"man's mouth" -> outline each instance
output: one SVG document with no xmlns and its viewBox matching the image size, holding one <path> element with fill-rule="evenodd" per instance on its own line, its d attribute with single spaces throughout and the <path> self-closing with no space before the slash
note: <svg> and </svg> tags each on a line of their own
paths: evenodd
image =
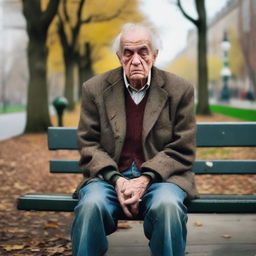
<svg viewBox="0 0 256 256">
<path fill-rule="evenodd" d="M 130 72 L 133 74 L 134 73 L 143 73 L 143 71 L 141 70 L 134 70 Z"/>
</svg>

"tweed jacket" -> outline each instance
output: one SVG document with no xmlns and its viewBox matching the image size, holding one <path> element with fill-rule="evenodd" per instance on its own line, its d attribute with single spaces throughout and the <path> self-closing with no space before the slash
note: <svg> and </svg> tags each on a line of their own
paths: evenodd
<svg viewBox="0 0 256 256">
<path fill-rule="evenodd" d="M 141 169 L 153 170 L 159 174 L 163 182 L 171 182 L 176 184 L 188 193 L 188 199 L 192 199 L 197 196 L 197 192 L 194 179 L 194 175 L 191 171 L 192 164 L 195 156 L 195 132 L 196 126 L 194 116 L 194 93 L 193 86 L 185 80 L 175 75 L 153 67 L 151 82 L 143 119 L 142 141 L 142 145 L 145 161 L 142 165 Z M 121 67 L 96 76 L 84 83 L 82 94 L 81 114 L 78 129 L 78 143 L 81 155 L 80 162 L 80 168 L 82 169 L 84 176 L 82 183 L 78 186 L 75 196 L 77 196 L 77 191 L 89 181 L 95 178 L 99 178 L 99 171 L 108 166 L 118 171 L 118 162 L 124 143 L 126 134 L 125 87 L 123 79 L 123 70 Z"/>
</svg>

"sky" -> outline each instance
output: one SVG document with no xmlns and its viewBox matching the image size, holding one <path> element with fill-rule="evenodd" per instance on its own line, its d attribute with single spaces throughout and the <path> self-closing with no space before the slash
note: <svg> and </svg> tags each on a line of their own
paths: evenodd
<svg viewBox="0 0 256 256">
<path fill-rule="evenodd" d="M 146 16 L 156 29 L 160 37 L 162 48 L 159 53 L 156 65 L 160 67 L 164 67 L 181 51 L 185 48 L 186 44 L 186 40 L 187 34 L 189 30 L 195 28 L 195 26 L 183 16 L 179 9 L 172 2 L 176 2 L 176 0 L 139 0 L 139 8 L 142 13 Z M 206 0 L 206 9 L 208 20 L 210 20 L 227 4 L 228 0 Z M 194 18 L 197 18 L 196 10 L 195 9 L 194 0 L 182 0 L 181 2 L 186 12 Z"/>
</svg>

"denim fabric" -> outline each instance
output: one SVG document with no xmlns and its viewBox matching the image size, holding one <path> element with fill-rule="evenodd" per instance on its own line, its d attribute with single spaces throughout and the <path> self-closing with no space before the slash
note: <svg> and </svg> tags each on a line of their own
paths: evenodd
<svg viewBox="0 0 256 256">
<path fill-rule="evenodd" d="M 184 191 L 175 184 L 162 182 L 164 183 L 155 183 L 151 184 L 144 195 L 140 204 L 140 214 L 144 219 L 144 231 L 145 235 L 149 240 L 149 244 L 151 251 L 154 256 L 184 256 L 185 252 L 187 229 L 186 230 L 187 214 L 187 209 L 183 202 L 187 195 Z M 116 230 L 118 217 L 123 212 L 118 202 L 115 190 L 113 186 L 104 181 L 93 181 L 81 189 L 79 193 L 80 200 L 75 209 L 75 215 L 71 232 L 73 251 L 73 256 L 101 256 L 106 253 L 108 246 L 107 236 Z M 142 175 L 134 163 L 128 170 L 122 173 L 128 180 Z"/>
</svg>

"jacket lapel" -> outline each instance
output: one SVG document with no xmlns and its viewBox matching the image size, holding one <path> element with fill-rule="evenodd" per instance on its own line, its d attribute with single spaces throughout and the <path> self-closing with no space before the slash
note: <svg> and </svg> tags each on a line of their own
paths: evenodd
<svg viewBox="0 0 256 256">
<path fill-rule="evenodd" d="M 106 112 L 113 131 L 116 143 L 116 153 L 120 153 L 125 139 L 126 131 L 126 121 L 125 102 L 124 87 L 124 83 L 122 77 L 122 72 L 123 71 L 119 70 L 108 79 L 109 85 L 105 90 L 103 95 L 105 104 Z"/>
<path fill-rule="evenodd" d="M 153 67 L 152 72 L 152 79 L 151 83 L 148 97 L 145 109 L 144 117 L 143 122 L 143 131 L 142 135 L 143 145 L 145 141 L 147 136 L 157 120 L 161 111 L 165 105 L 168 98 L 167 92 L 161 88 L 164 86 L 164 81 L 160 75 L 158 70 L 157 69 Z"/>
</svg>

